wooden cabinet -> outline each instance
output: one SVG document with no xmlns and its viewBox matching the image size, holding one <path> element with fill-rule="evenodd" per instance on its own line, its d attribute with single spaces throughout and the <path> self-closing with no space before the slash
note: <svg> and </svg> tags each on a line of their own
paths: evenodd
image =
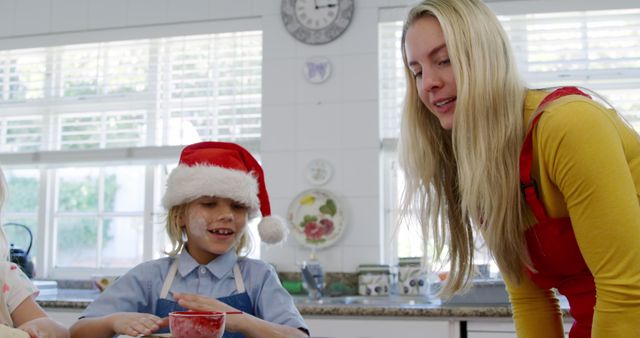
<svg viewBox="0 0 640 338">
<path fill-rule="evenodd" d="M 379 338 L 399 337 L 426 338 L 460 338 L 460 328 L 459 321 L 455 320 L 447 320 L 447 318 L 436 318 L 432 319 L 421 317 L 368 317 L 316 316 L 304 316 L 305 321 L 309 327 L 312 337 L 352 338 L 356 337 Z"/>
</svg>

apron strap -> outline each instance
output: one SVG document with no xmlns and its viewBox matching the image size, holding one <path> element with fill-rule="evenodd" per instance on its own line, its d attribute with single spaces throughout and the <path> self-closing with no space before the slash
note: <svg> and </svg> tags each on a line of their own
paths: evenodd
<svg viewBox="0 0 640 338">
<path fill-rule="evenodd" d="M 168 292 L 174 280 L 178 267 L 179 256 L 176 256 L 169 270 L 162 287 L 159 297 L 160 299 L 164 299 L 168 296 Z"/>
<path fill-rule="evenodd" d="M 533 158 L 533 131 L 544 111 L 547 104 L 554 100 L 567 95 L 581 95 L 589 98 L 591 97 L 575 87 L 562 87 L 554 90 L 543 99 L 534 113 L 533 118 L 529 125 L 527 132 L 521 151 L 519 159 L 520 171 L 520 187 L 525 199 L 538 221 L 544 220 L 548 218 L 544 207 L 539 197 L 536 183 L 531 176 L 531 170 Z"/>
<path fill-rule="evenodd" d="M 236 285 L 237 291 L 239 294 L 245 292 L 245 287 L 240 270 L 239 265 L 236 263 L 233 268 L 234 278 Z"/>
</svg>

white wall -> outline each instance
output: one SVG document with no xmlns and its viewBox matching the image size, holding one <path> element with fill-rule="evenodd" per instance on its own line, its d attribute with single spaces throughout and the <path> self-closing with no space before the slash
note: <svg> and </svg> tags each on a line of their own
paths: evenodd
<svg viewBox="0 0 640 338">
<path fill-rule="evenodd" d="M 378 114 L 377 25 L 379 8 L 407 4 L 402 0 L 356 0 L 354 19 L 345 33 L 335 41 L 322 46 L 311 46 L 300 43 L 285 31 L 280 14 L 281 0 L 0 0 L 0 49 L 6 49 L 86 42 L 100 40 L 136 38 L 178 33 L 186 28 L 200 33 L 208 27 L 241 25 L 246 21 L 257 20 L 263 31 L 263 124 L 261 157 L 266 175 L 274 213 L 285 217 L 290 202 L 299 192 L 312 187 L 304 180 L 304 168 L 311 159 L 321 158 L 330 161 L 334 169 L 334 177 L 324 186 L 338 195 L 347 206 L 346 229 L 341 240 L 335 245 L 316 253 L 327 271 L 354 271 L 359 263 L 380 263 L 382 253 L 379 160 L 380 147 Z M 291 238 L 281 247 L 262 247 L 263 258 L 285 271 L 297 270 L 297 263 L 308 258 L 310 252 Z M 302 77 L 302 68 L 305 60 L 313 56 L 325 56 L 331 60 L 333 71 L 328 81 L 322 84 L 309 84 Z"/>
</svg>

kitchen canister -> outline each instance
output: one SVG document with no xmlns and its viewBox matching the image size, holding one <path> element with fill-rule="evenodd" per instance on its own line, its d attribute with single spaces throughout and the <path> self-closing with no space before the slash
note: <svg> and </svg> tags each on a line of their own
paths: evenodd
<svg viewBox="0 0 640 338">
<path fill-rule="evenodd" d="M 364 265 L 359 265 L 357 271 L 358 273 L 359 295 L 366 296 L 384 296 L 389 295 L 389 291 L 391 286 L 391 278 L 389 265 L 382 265 L 366 264 Z"/>
<path fill-rule="evenodd" d="M 429 272 L 427 267 L 422 266 L 420 257 L 408 257 L 406 258 L 400 258 L 398 265 L 398 289 L 400 295 L 413 295 L 428 296 L 430 288 L 429 281 Z"/>
</svg>

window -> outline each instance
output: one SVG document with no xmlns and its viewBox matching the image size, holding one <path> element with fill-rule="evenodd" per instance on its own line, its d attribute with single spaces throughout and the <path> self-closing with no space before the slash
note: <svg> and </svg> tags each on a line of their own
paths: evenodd
<svg viewBox="0 0 640 338">
<path fill-rule="evenodd" d="M 8 182 L 9 198 L 4 210 L 4 221 L 25 224 L 33 231 L 33 252 L 38 272 L 46 277 L 85 278 L 95 274 L 119 274 L 140 262 L 160 256 L 165 247 L 163 212 L 160 203 L 165 177 L 177 162 L 182 145 L 205 140 L 239 142 L 252 152 L 258 149 L 261 128 L 262 56 L 262 32 L 247 31 L 119 41 L 0 51 L 0 160 Z M 11 239 L 23 243 L 27 238 L 13 228 L 9 234 Z"/>
<path fill-rule="evenodd" d="M 619 10 L 591 11 L 509 15 L 499 17 L 512 42 L 519 66 L 529 87 L 536 88 L 565 85 L 577 85 L 592 89 L 605 96 L 636 129 L 640 131 L 640 32 L 640 8 Z M 385 165 L 388 172 L 386 185 L 389 201 L 384 208 L 389 227 L 396 225 L 392 222 L 397 218 L 398 192 L 402 190 L 402 176 L 397 164 L 395 147 L 399 132 L 399 118 L 405 91 L 405 83 L 400 45 L 402 22 L 395 20 L 382 20 L 379 25 L 379 56 L 381 133 L 385 141 Z M 422 255 L 422 246 L 416 245 L 415 232 L 404 230 L 416 226 L 411 224 L 400 225 L 396 254 L 400 257 Z M 489 258 L 483 253 L 483 259 Z"/>
</svg>

